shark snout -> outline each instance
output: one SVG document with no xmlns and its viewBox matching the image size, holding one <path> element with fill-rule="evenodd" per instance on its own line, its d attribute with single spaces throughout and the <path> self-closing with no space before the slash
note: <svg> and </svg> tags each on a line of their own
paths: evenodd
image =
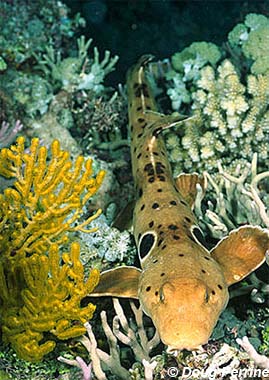
<svg viewBox="0 0 269 380">
<path fill-rule="evenodd" d="M 194 349 L 203 344 L 207 343 L 219 315 L 220 311 L 211 305 L 209 301 L 209 290 L 203 282 L 196 279 L 188 278 L 186 279 L 176 279 L 162 284 L 160 288 L 160 302 L 154 316 L 152 315 L 154 323 L 159 332 L 161 340 L 173 349 Z"/>
</svg>

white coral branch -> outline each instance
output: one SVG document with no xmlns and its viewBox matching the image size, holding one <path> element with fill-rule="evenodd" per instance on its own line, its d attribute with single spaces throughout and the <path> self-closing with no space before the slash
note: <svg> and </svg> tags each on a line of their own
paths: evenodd
<svg viewBox="0 0 269 380">
<path fill-rule="evenodd" d="M 260 355 L 249 341 L 249 340 L 245 335 L 242 339 L 238 338 L 236 340 L 239 345 L 244 349 L 249 356 L 255 363 L 258 367 L 266 369 L 269 369 L 269 358 L 264 355 Z"/>
</svg>

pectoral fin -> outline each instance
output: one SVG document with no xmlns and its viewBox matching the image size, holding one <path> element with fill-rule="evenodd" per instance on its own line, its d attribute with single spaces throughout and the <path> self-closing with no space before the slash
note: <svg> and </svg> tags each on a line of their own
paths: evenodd
<svg viewBox="0 0 269 380">
<path fill-rule="evenodd" d="M 183 196 L 186 201 L 190 206 L 191 207 L 193 206 L 196 198 L 197 192 L 197 184 L 199 184 L 202 188 L 204 192 L 205 186 L 205 181 L 203 176 L 200 176 L 196 173 L 188 174 L 184 173 L 182 174 L 181 174 L 175 178 L 175 183 L 182 196 Z"/>
<path fill-rule="evenodd" d="M 240 281 L 264 262 L 266 258 L 266 253 L 269 249 L 269 232 L 259 227 L 249 226 L 245 226 L 231 232 L 227 237 L 221 240 L 211 252 L 212 257 L 219 263 L 223 270 L 226 281 L 228 286 Z"/>
<path fill-rule="evenodd" d="M 103 272 L 100 276 L 100 280 L 98 284 L 90 295 L 95 297 L 100 296 L 108 296 L 128 298 L 138 298 L 138 283 L 141 270 L 135 267 L 127 266 L 123 267 L 120 267 L 110 270 Z"/>
</svg>

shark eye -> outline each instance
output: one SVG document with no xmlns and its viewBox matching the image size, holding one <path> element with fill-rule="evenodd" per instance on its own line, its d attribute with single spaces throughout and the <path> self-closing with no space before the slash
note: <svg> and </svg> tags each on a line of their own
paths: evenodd
<svg viewBox="0 0 269 380">
<path fill-rule="evenodd" d="M 138 249 L 140 260 L 144 259 L 149 253 L 152 249 L 156 241 L 156 236 L 154 233 L 150 232 L 144 234 L 141 239 L 139 245 L 139 249 Z"/>
</svg>

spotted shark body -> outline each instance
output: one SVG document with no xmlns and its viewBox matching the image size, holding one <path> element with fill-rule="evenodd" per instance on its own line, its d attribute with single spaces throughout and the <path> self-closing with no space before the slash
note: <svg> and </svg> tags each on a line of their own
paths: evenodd
<svg viewBox="0 0 269 380">
<path fill-rule="evenodd" d="M 264 262 L 265 254 L 269 247 L 268 232 L 258 227 L 244 226 L 232 232 L 225 238 L 210 252 L 203 245 L 201 232 L 191 206 L 194 201 L 197 183 L 203 186 L 203 180 L 196 174 L 182 174 L 174 181 L 162 136 L 162 130 L 182 122 L 178 116 L 160 114 L 146 76 L 146 66 L 151 57 L 144 55 L 129 73 L 127 80 L 129 104 L 129 116 L 133 175 L 136 188 L 136 201 L 133 218 L 134 234 L 142 269 L 131 267 L 121 267 L 101 273 L 101 281 L 94 292 L 95 296 L 108 295 L 122 297 L 138 298 L 146 314 L 150 316 L 163 342 L 173 349 L 194 349 L 207 342 L 220 314 L 228 302 L 228 287 L 246 276 Z"/>
</svg>

